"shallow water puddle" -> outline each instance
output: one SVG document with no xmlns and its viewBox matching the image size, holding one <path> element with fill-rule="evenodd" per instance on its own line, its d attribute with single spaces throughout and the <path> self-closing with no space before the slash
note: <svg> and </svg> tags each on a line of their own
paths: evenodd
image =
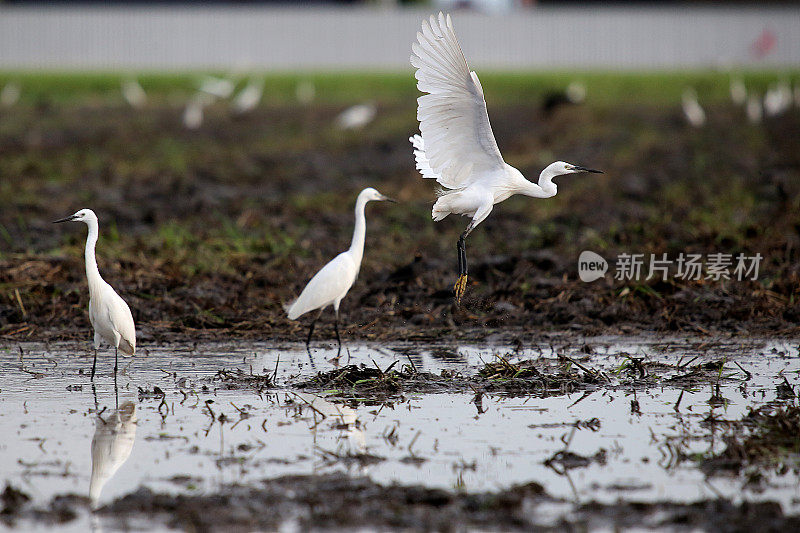
<svg viewBox="0 0 800 533">
<path fill-rule="evenodd" d="M 86 374 L 92 361 L 85 349 L 71 345 L 13 345 L 0 350 L 0 435 L 0 477 L 42 501 L 62 493 L 90 494 L 98 506 L 145 486 L 159 492 L 213 492 L 226 483 L 257 484 L 260 480 L 285 475 L 344 471 L 383 483 L 415 484 L 470 491 L 488 491 L 537 480 L 551 496 L 575 502 L 656 501 L 688 502 L 720 496 L 734 500 L 776 500 L 791 514 L 800 511 L 797 471 L 763 473 L 767 481 L 751 486 L 734 476 L 707 477 L 692 458 L 724 450 L 725 420 L 740 420 L 752 409 L 777 400 L 777 385 L 784 380 L 799 390 L 797 343 L 752 341 L 737 343 L 593 338 L 590 345 L 542 346 L 516 353 L 504 348 L 352 344 L 339 361 L 387 367 L 396 361 L 435 373 L 445 370 L 471 374 L 498 353 L 510 359 L 592 354 L 587 363 L 612 375 L 628 355 L 672 364 L 699 356 L 695 363 L 726 358 L 718 392 L 711 383 L 682 388 L 662 385 L 641 389 L 605 388 L 544 398 L 483 395 L 479 402 L 472 391 L 405 395 L 391 402 L 362 402 L 353 406 L 289 388 L 262 390 L 223 390 L 213 378 L 220 369 L 275 374 L 279 386 L 332 367 L 336 350 L 321 347 L 314 351 L 314 369 L 303 347 L 251 344 L 153 348 L 134 359 L 122 359 L 117 391 L 109 375 L 113 363 L 106 352 L 98 360 L 99 377 L 93 389 Z M 156 386 L 166 394 L 163 399 L 150 394 Z"/>
</svg>

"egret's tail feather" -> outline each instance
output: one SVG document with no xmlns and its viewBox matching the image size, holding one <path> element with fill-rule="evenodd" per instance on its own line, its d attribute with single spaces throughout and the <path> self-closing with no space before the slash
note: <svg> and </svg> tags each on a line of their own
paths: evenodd
<svg viewBox="0 0 800 533">
<path fill-rule="evenodd" d="M 124 354 L 132 357 L 135 353 L 135 340 L 131 342 L 123 338 L 120 340 L 118 349 Z"/>
<path fill-rule="evenodd" d="M 449 208 L 445 206 L 444 196 L 440 195 L 440 198 L 434 204 L 432 210 L 432 217 L 434 221 L 438 221 L 442 220 L 447 217 L 450 213 Z"/>
<path fill-rule="evenodd" d="M 291 301 L 282 305 L 287 315 L 290 320 L 294 320 L 300 316 L 299 310 L 295 309 L 298 299 L 296 298 Z"/>
</svg>

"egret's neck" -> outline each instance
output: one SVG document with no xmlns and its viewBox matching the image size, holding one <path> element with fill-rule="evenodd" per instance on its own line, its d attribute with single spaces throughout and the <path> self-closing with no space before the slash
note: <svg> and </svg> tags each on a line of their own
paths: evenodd
<svg viewBox="0 0 800 533">
<path fill-rule="evenodd" d="M 553 170 L 549 167 L 544 169 L 541 173 L 538 181 L 538 185 L 541 189 L 545 195 L 544 198 L 555 196 L 557 193 L 557 188 L 556 184 L 552 181 L 558 174 Z"/>
<path fill-rule="evenodd" d="M 543 170 L 539 177 L 538 184 L 531 182 L 524 178 L 520 172 L 513 169 L 517 177 L 517 193 L 537 198 L 549 198 L 556 195 L 557 191 L 556 185 L 552 180 L 556 175 L 547 169 Z"/>
<path fill-rule="evenodd" d="M 96 260 L 95 249 L 98 238 L 99 229 L 97 220 L 87 220 L 88 232 L 85 250 L 85 262 L 86 272 L 90 293 L 100 286 L 102 279 L 100 275 Z"/>
<path fill-rule="evenodd" d="M 366 200 L 359 197 L 356 203 L 355 210 L 355 226 L 350 249 L 349 250 L 353 257 L 356 264 L 360 264 L 362 258 L 365 239 L 366 226 L 365 211 Z"/>
</svg>

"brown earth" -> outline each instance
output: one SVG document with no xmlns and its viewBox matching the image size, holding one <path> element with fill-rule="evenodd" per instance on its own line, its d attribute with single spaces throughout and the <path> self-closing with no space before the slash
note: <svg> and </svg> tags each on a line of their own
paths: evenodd
<svg viewBox="0 0 800 533">
<path fill-rule="evenodd" d="M 467 220 L 452 218 L 435 225 L 428 216 L 436 187 L 416 174 L 407 137 L 416 129 L 413 102 L 380 106 L 378 120 L 361 132 L 339 133 L 330 124 L 341 106 L 264 106 L 249 116 L 234 119 L 221 104 L 208 109 L 202 129 L 192 132 L 180 126 L 180 108 L 160 103 L 139 112 L 108 103 L 19 107 L 5 112 L 0 139 L 0 340 L 90 339 L 82 251 L 85 227 L 49 223 L 86 206 L 101 217 L 100 272 L 129 303 L 138 326 L 140 344 L 183 339 L 303 339 L 308 320 L 288 322 L 282 307 L 324 263 L 350 244 L 354 195 L 368 184 L 401 201 L 398 205 L 369 204 L 366 258 L 358 280 L 341 307 L 346 338 L 384 339 L 487 338 L 528 339 L 553 330 L 593 334 L 651 331 L 791 335 L 800 332 L 800 115 L 796 110 L 756 126 L 747 124 L 740 111 L 722 103 L 708 110 L 709 124 L 699 131 L 687 127 L 676 107 L 618 105 L 560 108 L 545 116 L 537 104 L 495 104 L 489 111 L 505 159 L 532 179 L 554 158 L 603 169 L 606 174 L 561 177 L 559 196 L 548 200 L 514 198 L 501 205 L 467 240 L 471 284 L 461 308 L 453 305 L 451 288 L 455 278 L 455 243 Z M 588 248 L 611 260 L 619 253 L 757 253 L 764 257 L 758 281 L 604 280 L 588 284 L 577 279 L 577 256 Z M 332 338 L 332 318 L 325 314 L 317 338 Z"/>
</svg>

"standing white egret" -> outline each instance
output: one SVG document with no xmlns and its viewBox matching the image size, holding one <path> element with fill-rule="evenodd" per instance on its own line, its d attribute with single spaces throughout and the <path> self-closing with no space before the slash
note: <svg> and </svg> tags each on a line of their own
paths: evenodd
<svg viewBox="0 0 800 533">
<path fill-rule="evenodd" d="M 346 130 L 351 130 L 360 129 L 367 125 L 375 118 L 377 111 L 376 106 L 372 103 L 365 103 L 352 106 L 346 109 L 339 114 L 336 119 L 336 124 L 339 129 Z"/>
<path fill-rule="evenodd" d="M 684 116 L 690 125 L 697 128 L 705 125 L 706 121 L 706 114 L 702 107 L 699 103 L 696 91 L 691 88 L 686 88 L 682 95 L 682 108 Z"/>
<path fill-rule="evenodd" d="M 411 64 L 418 69 L 415 74 L 420 91 L 429 93 L 418 98 L 418 113 L 421 135 L 411 137 L 418 169 L 424 178 L 435 178 L 444 189 L 433 207 L 432 216 L 436 222 L 453 213 L 473 218 L 457 243 L 459 277 L 454 287 L 456 301 L 460 302 L 467 283 L 467 267 L 465 240 L 472 230 L 490 214 L 494 205 L 516 194 L 522 194 L 537 198 L 549 198 L 556 195 L 557 187 L 553 180 L 556 176 L 580 172 L 601 172 L 560 161 L 551 164 L 542 171 L 537 184 L 530 182 L 516 169 L 503 161 L 491 129 L 482 87 L 476 73 L 470 71 L 455 34 L 450 17 L 440 13 L 438 19 L 433 16 L 422 24 L 422 32 L 417 33 L 418 43 L 412 44 Z"/>
<path fill-rule="evenodd" d="M 747 97 L 746 108 L 746 114 L 750 122 L 754 124 L 761 122 L 763 117 L 763 108 L 761 99 L 758 94 L 752 93 Z"/>
<path fill-rule="evenodd" d="M 128 355 L 134 355 L 136 343 L 134 322 L 128 305 L 100 275 L 95 254 L 95 248 L 99 233 L 98 219 L 95 213 L 90 209 L 81 209 L 72 215 L 54 222 L 59 223 L 70 221 L 83 222 L 88 226 L 88 232 L 85 249 L 85 265 L 90 297 L 89 306 L 89 318 L 94 330 L 94 357 L 91 375 L 92 381 L 95 375 L 97 352 L 102 342 L 106 342 L 115 347 L 115 355 L 114 376 L 116 380 L 118 364 L 118 352 L 121 351 Z"/>
<path fill-rule="evenodd" d="M 6 84 L 0 92 L 0 104 L 4 107 L 12 107 L 17 103 L 21 94 L 21 88 L 18 83 L 11 81 Z"/>
<path fill-rule="evenodd" d="M 264 85 L 264 79 L 252 80 L 234 97 L 232 104 L 234 112 L 240 115 L 253 111 L 258 105 L 262 98 Z"/>
<path fill-rule="evenodd" d="M 145 91 L 136 79 L 128 79 L 123 81 L 121 85 L 123 97 L 130 106 L 136 109 L 140 109 L 146 104 L 147 96 Z"/>
<path fill-rule="evenodd" d="M 338 319 L 340 302 L 351 288 L 357 277 L 360 267 L 363 255 L 366 228 L 365 207 L 369 201 L 395 201 L 379 193 L 375 188 L 366 188 L 358 195 L 355 208 L 355 226 L 350 248 L 346 251 L 339 254 L 312 277 L 297 299 L 289 303 L 286 307 L 289 320 L 294 320 L 306 313 L 313 310 L 319 310 L 310 327 L 306 345 L 308 350 L 315 325 L 323 310 L 329 305 L 333 305 L 335 316 L 335 330 L 338 343 L 341 351 L 341 341 L 338 328 Z"/>
<path fill-rule="evenodd" d="M 743 78 L 739 76 L 733 77 L 732 75 L 730 82 L 730 94 L 732 102 L 736 105 L 740 105 L 741 106 L 746 104 L 747 96 L 747 90 Z"/>
</svg>

